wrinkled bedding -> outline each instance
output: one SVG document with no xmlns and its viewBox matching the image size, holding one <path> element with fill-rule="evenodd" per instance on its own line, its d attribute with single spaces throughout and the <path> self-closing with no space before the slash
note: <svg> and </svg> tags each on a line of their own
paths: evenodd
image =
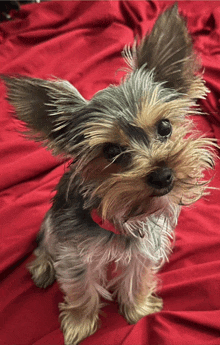
<svg viewBox="0 0 220 345">
<path fill-rule="evenodd" d="M 0 23 L 0 74 L 19 74 L 46 79 L 54 76 L 70 81 L 87 100 L 96 92 L 111 84 L 118 84 L 124 73 L 122 69 L 126 67 L 121 55 L 124 44 L 132 44 L 136 36 L 142 37 L 153 25 L 159 13 L 169 6 L 173 1 L 54 1 L 22 6 L 20 12 L 13 12 L 13 21 Z M 63 338 L 58 317 L 58 303 L 62 301 L 62 295 L 56 282 L 45 290 L 38 289 L 32 281 L 26 266 L 33 258 L 32 252 L 36 246 L 35 238 L 46 211 L 50 208 L 53 189 L 68 166 L 68 162 L 60 158 L 52 157 L 51 153 L 37 143 L 25 139 L 20 134 L 21 125 L 18 120 L 12 117 L 10 108 L 5 98 L 5 86 L 0 82 L 0 338 L 0 345 L 63 345 Z M 220 164 L 217 159 L 215 172 L 211 183 L 212 189 L 209 194 L 194 205 L 183 209 L 177 226 L 175 247 L 169 261 L 160 272 L 161 285 L 158 294 L 164 299 L 164 309 L 159 313 L 145 317 L 135 325 L 128 325 L 124 318 L 118 314 L 117 304 L 112 302 L 103 308 L 100 327 L 96 333 L 82 342 L 83 345 L 220 345 L 220 204 L 219 199 L 220 177 Z M 178 1 L 180 11 L 187 19 L 189 28 L 204 68 L 204 78 L 211 93 L 200 103 L 206 116 L 196 116 L 195 121 L 199 129 L 206 135 L 217 139 L 220 145 L 220 116 L 219 112 L 220 78 L 220 3 L 212 1 Z"/>
</svg>

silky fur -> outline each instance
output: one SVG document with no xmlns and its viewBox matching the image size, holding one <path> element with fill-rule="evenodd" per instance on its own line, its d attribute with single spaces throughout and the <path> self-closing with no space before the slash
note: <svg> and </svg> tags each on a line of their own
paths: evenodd
<svg viewBox="0 0 220 345">
<path fill-rule="evenodd" d="M 118 299 L 120 311 L 130 323 L 134 323 L 144 316 L 162 310 L 162 300 L 155 295 L 157 283 L 155 274 L 168 258 L 174 241 L 174 232 L 181 206 L 191 204 L 207 193 L 208 183 L 204 177 L 205 171 L 214 167 L 214 142 L 200 135 L 188 115 L 201 113 L 196 104 L 196 99 L 204 98 L 207 92 L 202 76 L 197 73 L 198 66 L 184 19 L 178 14 L 177 6 L 173 6 L 160 16 L 151 32 L 138 45 L 136 41 L 132 48 L 125 47 L 123 54 L 129 68 L 127 75 L 118 86 L 111 86 L 99 92 L 89 101 L 85 100 L 75 88 L 66 81 L 58 80 L 48 81 L 24 77 L 3 77 L 8 89 L 8 100 L 15 108 L 18 118 L 25 122 L 28 128 L 28 136 L 34 140 L 41 141 L 57 154 L 61 153 L 75 159 L 58 184 L 52 206 L 45 217 L 38 239 L 39 245 L 35 252 L 36 258 L 28 267 L 37 286 L 45 288 L 57 279 L 64 294 L 64 302 L 60 304 L 60 317 L 66 345 L 78 344 L 81 340 L 95 332 L 98 326 L 98 314 L 102 306 L 101 297 L 107 300 Z M 102 229 L 90 218 L 93 208 L 104 219 L 113 223 L 119 234 Z M 160 188 L 149 182 L 149 177 L 156 172 L 170 171 L 170 182 Z M 165 138 L 159 134 L 158 125 L 163 119 L 171 125 L 172 130 Z M 120 152 L 111 159 L 106 157 L 105 148 L 108 144 L 120 147 Z M 116 266 L 116 271 L 120 273 L 110 281 L 107 278 L 107 266 L 114 261 Z"/>
</svg>

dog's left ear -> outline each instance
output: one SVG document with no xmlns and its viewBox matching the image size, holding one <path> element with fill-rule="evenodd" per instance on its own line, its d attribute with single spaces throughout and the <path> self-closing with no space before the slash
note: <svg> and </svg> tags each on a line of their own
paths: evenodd
<svg viewBox="0 0 220 345">
<path fill-rule="evenodd" d="M 146 36 L 141 43 L 136 52 L 136 68 L 140 68 L 146 66 L 146 70 L 154 70 L 155 77 L 154 80 L 158 82 L 164 82 L 164 86 L 168 88 L 174 89 L 179 92 L 190 96 L 190 98 L 203 98 L 205 94 L 206 89 L 201 78 L 194 76 L 199 66 L 196 60 L 193 50 L 193 46 L 191 37 L 188 32 L 186 23 L 183 17 L 179 15 L 177 3 L 159 16 L 153 28 L 151 33 Z"/>
<path fill-rule="evenodd" d="M 70 156 L 77 155 L 77 148 L 82 140 L 82 134 L 80 130 L 87 121 L 86 108 L 87 102 L 76 89 L 69 82 L 60 80 L 48 81 L 40 79 L 25 77 L 12 77 L 0 76 L 5 82 L 7 88 L 8 100 L 13 106 L 19 119 L 25 122 L 29 131 L 24 133 L 36 141 L 42 141 L 57 154 L 63 153 Z"/>
</svg>

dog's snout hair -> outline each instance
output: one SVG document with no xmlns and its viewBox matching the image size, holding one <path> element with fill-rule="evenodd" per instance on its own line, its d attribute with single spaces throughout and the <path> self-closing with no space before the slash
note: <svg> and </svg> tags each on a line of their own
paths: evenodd
<svg viewBox="0 0 220 345">
<path fill-rule="evenodd" d="M 109 300 L 118 299 L 120 312 L 130 324 L 135 323 L 144 316 L 162 310 L 162 300 L 156 296 L 156 271 L 167 261 L 173 245 L 174 233 L 181 206 L 191 204 L 207 193 L 209 179 L 205 180 L 205 171 L 214 168 L 215 142 L 198 133 L 189 115 L 202 112 L 196 105 L 196 99 L 203 99 L 208 91 L 202 78 L 184 18 L 178 14 L 177 4 L 159 16 L 151 32 L 131 47 L 124 47 L 123 56 L 130 69 L 119 86 L 111 85 L 95 94 L 90 100 L 86 100 L 67 80 L 45 80 L 27 77 L 17 77 L 3 76 L 8 92 L 8 99 L 14 108 L 18 118 L 27 125 L 26 133 L 30 138 L 41 142 L 52 150 L 53 154 L 63 154 L 72 159 L 69 169 L 60 180 L 50 209 L 46 215 L 40 231 L 38 248 L 35 252 L 36 260 L 28 266 L 36 285 L 44 288 L 57 279 L 65 296 L 64 302 L 59 305 L 61 322 L 66 345 L 76 345 L 83 339 L 95 332 L 98 326 L 98 315 L 102 305 L 101 298 Z M 90 214 L 95 210 L 102 220 L 114 225 L 116 232 L 110 231 L 99 226 Z M 107 266 L 114 261 L 119 274 L 110 282 L 107 278 Z"/>
</svg>

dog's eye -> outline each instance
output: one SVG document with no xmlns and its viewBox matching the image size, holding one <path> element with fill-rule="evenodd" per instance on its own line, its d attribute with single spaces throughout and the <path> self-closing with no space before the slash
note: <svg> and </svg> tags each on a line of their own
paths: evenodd
<svg viewBox="0 0 220 345">
<path fill-rule="evenodd" d="M 106 143 L 103 148 L 103 153 L 105 158 L 109 161 L 118 164 L 125 165 L 129 164 L 130 160 L 130 155 L 127 151 L 126 153 L 126 148 L 114 143 Z"/>
<path fill-rule="evenodd" d="M 158 122 L 157 127 L 157 132 L 159 136 L 163 138 L 167 138 L 171 135 L 172 131 L 172 126 L 169 120 L 167 119 L 162 119 L 162 120 Z"/>
<path fill-rule="evenodd" d="M 112 160 L 117 156 L 121 154 L 124 150 L 120 145 L 111 143 L 106 143 L 104 146 L 103 150 L 104 156 L 106 159 L 111 161 Z"/>
</svg>

